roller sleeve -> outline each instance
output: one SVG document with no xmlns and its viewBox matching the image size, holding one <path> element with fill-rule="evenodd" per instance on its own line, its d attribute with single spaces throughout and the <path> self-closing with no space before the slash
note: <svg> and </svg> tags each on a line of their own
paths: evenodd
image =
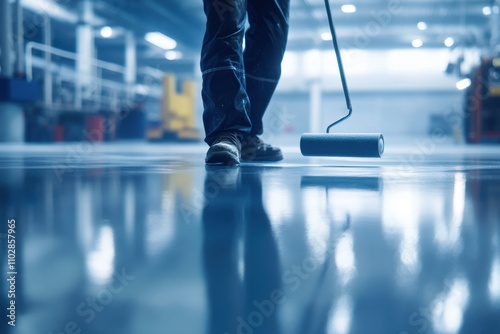
<svg viewBox="0 0 500 334">
<path fill-rule="evenodd" d="M 376 133 L 361 134 L 355 133 L 333 134 L 325 134 L 307 133 L 302 135 L 300 142 L 301 153 L 305 156 L 321 156 L 344 157 L 381 157 L 384 150 L 384 138 L 382 134 Z"/>
</svg>

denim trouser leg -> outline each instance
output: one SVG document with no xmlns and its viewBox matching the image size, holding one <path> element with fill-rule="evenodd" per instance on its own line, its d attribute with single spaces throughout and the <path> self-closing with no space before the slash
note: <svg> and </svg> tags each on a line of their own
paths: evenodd
<svg viewBox="0 0 500 334">
<path fill-rule="evenodd" d="M 257 135 L 262 134 L 263 130 L 262 118 L 267 108 L 278 83 L 281 73 L 281 64 L 286 47 L 288 31 L 289 0 L 248 0 L 248 18 L 250 27 L 246 33 L 246 46 L 244 54 L 244 60 L 246 75 L 246 90 L 250 100 L 251 105 L 250 118 L 252 124 L 251 133 Z"/>
<path fill-rule="evenodd" d="M 276 87 L 281 71 L 281 62 L 285 48 L 288 25 L 289 0 L 204 0 L 204 6 L 207 22 L 201 56 L 201 68 L 203 77 L 202 96 L 204 108 L 203 118 L 206 135 L 205 141 L 210 145 L 219 133 L 228 131 L 236 132 L 241 136 L 249 133 L 262 134 L 262 117 Z M 245 30 L 245 19 L 247 11 L 247 3 L 250 28 L 246 36 L 246 47 L 244 57 L 242 50 L 242 43 Z"/>
</svg>

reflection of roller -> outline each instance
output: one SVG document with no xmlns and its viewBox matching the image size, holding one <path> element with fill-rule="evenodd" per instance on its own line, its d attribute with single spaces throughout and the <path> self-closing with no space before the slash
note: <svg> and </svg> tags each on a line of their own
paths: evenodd
<svg viewBox="0 0 500 334">
<path fill-rule="evenodd" d="M 354 176 L 308 176 L 306 175 L 301 177 L 301 190 L 309 196 L 317 196 L 313 202 L 322 200 L 321 194 L 324 194 L 326 213 L 325 217 L 330 217 L 335 212 L 337 219 L 343 223 L 341 228 L 344 232 L 349 229 L 351 224 L 351 220 L 352 216 L 365 215 L 378 207 L 373 205 L 380 200 L 383 188 L 383 179 L 378 176 L 366 176 L 362 175 Z M 342 219 L 345 214 L 345 220 Z"/>
<path fill-rule="evenodd" d="M 302 176 L 301 181 L 301 188 L 315 187 L 326 188 L 332 188 L 349 190 L 380 191 L 382 187 L 381 183 L 381 179 L 379 177 L 351 176 L 347 177 L 341 176 Z"/>
<path fill-rule="evenodd" d="M 301 153 L 305 156 L 329 156 L 352 157 L 381 157 L 384 151 L 384 139 L 382 134 L 378 133 L 354 134 L 333 134 L 329 133 L 332 127 L 350 117 L 352 113 L 352 108 L 338 44 L 333 23 L 329 2 L 329 0 L 325 0 L 325 4 L 334 48 L 336 55 L 344 94 L 348 110 L 348 114 L 327 127 L 326 134 L 307 133 L 302 135 L 300 142 L 300 147 Z"/>
</svg>

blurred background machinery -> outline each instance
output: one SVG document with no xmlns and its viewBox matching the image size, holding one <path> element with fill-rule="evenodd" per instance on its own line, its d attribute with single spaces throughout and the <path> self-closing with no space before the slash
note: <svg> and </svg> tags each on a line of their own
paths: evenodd
<svg viewBox="0 0 500 334">
<path fill-rule="evenodd" d="M 500 58 L 483 59 L 480 66 L 476 68 L 472 75 L 471 84 L 466 94 L 465 105 L 464 132 L 466 141 L 470 143 L 476 143 L 496 141 L 500 143 Z"/>
</svg>

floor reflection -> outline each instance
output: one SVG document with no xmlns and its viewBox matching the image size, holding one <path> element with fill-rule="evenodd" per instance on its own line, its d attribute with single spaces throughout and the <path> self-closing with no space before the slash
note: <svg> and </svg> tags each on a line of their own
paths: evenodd
<svg viewBox="0 0 500 334">
<path fill-rule="evenodd" d="M 250 333 L 316 334 L 373 333 L 377 334 L 464 333 L 500 333 L 500 159 L 496 156 L 464 157 L 460 154 L 431 157 L 401 174 L 398 160 L 388 157 L 378 166 L 342 160 L 342 166 L 313 164 L 297 159 L 300 163 L 287 165 L 243 165 L 238 168 L 207 168 L 201 163 L 173 159 L 133 157 L 138 164 L 130 167 L 128 155 L 102 155 L 94 157 L 81 166 L 62 171 L 50 167 L 65 156 L 31 154 L 0 157 L 0 214 L 17 220 L 17 264 L 21 273 L 18 280 L 18 327 L 9 331 L 16 334 L 81 332 L 94 334 L 181 333 L 225 334 Z M 7 301 L 5 290 L 1 290 L 2 309 Z M 4 237 L 6 225 L 2 224 L 0 232 Z"/>
<path fill-rule="evenodd" d="M 207 289 L 209 318 L 208 333 L 263 333 L 274 334 L 281 333 L 278 317 L 279 308 L 283 301 L 283 292 L 280 279 L 280 263 L 274 235 L 271 228 L 269 219 L 263 206 L 261 176 L 262 169 L 221 169 L 208 169 L 203 190 L 206 200 L 202 213 L 203 233 L 203 246 L 202 250 Z"/>
</svg>

